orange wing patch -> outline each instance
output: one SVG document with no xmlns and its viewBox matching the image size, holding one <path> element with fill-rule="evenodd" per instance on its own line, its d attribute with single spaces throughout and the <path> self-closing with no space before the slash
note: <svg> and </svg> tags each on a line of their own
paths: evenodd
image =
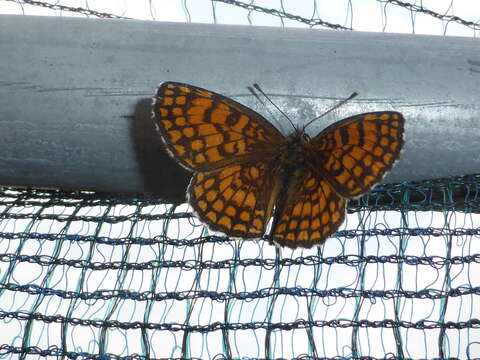
<svg viewBox="0 0 480 360">
<path fill-rule="evenodd" d="M 400 113 L 394 112 L 376 112 L 357 115 L 340 121 L 331 125 L 311 140 L 309 152 L 312 163 L 312 168 L 316 168 L 320 174 L 326 177 L 339 194 L 347 198 L 356 197 L 368 191 L 381 180 L 387 171 L 391 169 L 394 163 L 398 158 L 403 145 L 404 119 Z"/>
<path fill-rule="evenodd" d="M 259 154 L 266 156 L 275 152 L 277 144 L 281 143 L 285 138 L 281 133 L 260 115 L 252 110 L 236 102 L 221 95 L 189 85 L 170 82 L 165 82 L 159 87 L 154 102 L 155 123 L 169 152 L 186 168 L 197 171 L 206 171 L 224 167 L 238 162 L 258 159 Z"/>
<path fill-rule="evenodd" d="M 319 179 L 313 172 L 308 171 L 305 175 L 305 179 L 297 194 L 290 203 L 286 205 L 282 213 L 278 215 L 278 223 L 274 219 L 271 238 L 275 243 L 293 248 L 299 247 L 310 248 L 314 245 L 323 244 L 330 235 L 337 230 L 344 220 L 346 203 L 345 199 L 338 195 L 327 181 Z"/>
<path fill-rule="evenodd" d="M 213 230 L 229 234 L 230 236 L 250 238 L 259 237 L 264 233 L 266 224 L 271 215 L 273 205 L 272 192 L 274 187 L 272 183 L 275 177 L 270 166 L 262 162 L 249 164 L 235 165 L 207 173 L 199 172 L 194 175 L 187 191 L 189 202 L 199 218 Z"/>
</svg>

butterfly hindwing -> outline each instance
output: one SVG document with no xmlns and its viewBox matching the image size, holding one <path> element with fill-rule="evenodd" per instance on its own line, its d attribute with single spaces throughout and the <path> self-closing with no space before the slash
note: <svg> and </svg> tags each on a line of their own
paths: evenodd
<svg viewBox="0 0 480 360">
<path fill-rule="evenodd" d="M 274 167 L 270 164 L 259 162 L 255 163 L 241 164 L 234 165 L 206 173 L 200 172 L 194 174 L 187 191 L 189 202 L 200 219 L 212 229 L 232 236 L 246 238 L 259 237 L 264 234 L 266 224 L 271 215 L 273 204 L 272 192 L 274 188 L 273 182 L 276 176 L 272 173 Z"/>
<path fill-rule="evenodd" d="M 169 152 L 186 168 L 195 171 L 208 171 L 243 162 L 275 154 L 278 146 L 286 139 L 279 131 L 259 114 L 239 103 L 222 95 L 191 85 L 173 82 L 164 82 L 159 87 L 156 94 L 153 107 L 155 122 Z"/>
<path fill-rule="evenodd" d="M 398 158 L 403 145 L 404 119 L 400 113 L 387 111 L 361 114 L 353 116 L 332 124 L 311 140 L 308 152 L 308 157 L 312 168 L 327 179 L 339 194 L 347 198 L 356 197 L 368 191 L 381 180 L 387 171 L 391 169 L 394 163 Z"/>
<path fill-rule="evenodd" d="M 307 248 L 324 243 L 328 236 L 337 230 L 344 220 L 345 214 L 345 199 L 337 194 L 327 180 L 317 177 L 311 170 L 306 170 L 303 177 L 303 181 L 296 192 L 295 196 L 289 196 L 281 213 L 275 215 L 278 219 L 273 221 L 274 227 L 272 230 L 271 239 L 276 243 L 282 246 L 287 246 L 293 248 L 302 247 Z"/>
</svg>

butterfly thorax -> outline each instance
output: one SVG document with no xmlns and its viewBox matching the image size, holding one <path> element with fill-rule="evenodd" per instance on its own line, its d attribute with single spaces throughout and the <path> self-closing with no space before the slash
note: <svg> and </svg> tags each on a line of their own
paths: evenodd
<svg viewBox="0 0 480 360">
<path fill-rule="evenodd" d="M 282 168 L 287 172 L 292 171 L 299 168 L 303 168 L 305 164 L 306 148 L 308 143 L 310 139 L 306 133 L 297 130 L 287 137 L 286 143 L 280 155 L 280 163 Z"/>
</svg>

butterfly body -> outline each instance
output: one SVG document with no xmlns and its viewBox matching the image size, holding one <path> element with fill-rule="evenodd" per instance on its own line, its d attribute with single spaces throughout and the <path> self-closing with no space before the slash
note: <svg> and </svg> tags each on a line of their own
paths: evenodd
<svg viewBox="0 0 480 360">
<path fill-rule="evenodd" d="M 291 187 L 295 187 L 302 175 L 306 166 L 308 159 L 306 158 L 308 141 L 306 137 L 301 134 L 296 132 L 286 138 L 286 143 L 280 146 L 277 154 L 272 160 L 272 168 L 271 173 L 275 174 L 275 178 L 278 183 L 277 186 L 280 190 L 281 194 L 285 192 Z"/>
<path fill-rule="evenodd" d="M 229 98 L 191 85 L 173 82 L 165 82 L 160 86 L 154 99 L 154 117 L 157 128 L 170 154 L 181 164 L 194 173 L 187 191 L 187 200 L 201 221 L 212 229 L 233 237 L 246 238 L 260 238 L 268 231 L 267 238 L 281 246 L 308 248 L 322 243 L 339 228 L 344 219 L 346 202 L 351 198 L 361 195 L 372 188 L 393 165 L 399 154 L 403 144 L 403 130 L 404 120 L 401 114 L 396 112 L 379 112 L 356 115 L 333 124 L 311 139 L 303 129 L 296 129 L 290 136 L 285 136 L 259 114 Z"/>
<path fill-rule="evenodd" d="M 287 144 L 279 155 L 278 159 L 275 163 L 277 167 L 275 173 L 277 174 L 276 178 L 278 183 L 275 188 L 279 191 L 273 191 L 272 195 L 275 199 L 274 213 L 281 214 L 284 210 L 285 206 L 292 201 L 292 197 L 297 193 L 301 185 L 306 172 L 308 158 L 306 158 L 307 150 L 306 146 L 308 143 L 306 139 L 302 134 L 296 132 L 288 137 Z M 269 236 L 270 238 L 274 237 L 278 224 L 279 216 L 273 216 L 273 220 Z"/>
</svg>

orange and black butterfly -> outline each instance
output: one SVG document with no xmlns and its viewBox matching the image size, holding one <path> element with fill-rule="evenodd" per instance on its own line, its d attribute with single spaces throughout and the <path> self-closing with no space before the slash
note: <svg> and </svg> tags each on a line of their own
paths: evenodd
<svg viewBox="0 0 480 360">
<path fill-rule="evenodd" d="M 301 129 L 296 128 L 291 135 L 285 136 L 261 115 L 249 108 L 225 96 L 191 85 L 174 82 L 165 82 L 160 85 L 154 99 L 153 109 L 156 126 L 170 154 L 182 165 L 193 173 L 187 192 L 187 198 L 200 220 L 211 229 L 233 237 L 246 238 L 259 238 L 266 233 L 269 220 L 273 218 L 267 238 L 281 246 L 309 248 L 322 243 L 337 230 L 344 220 L 346 201 L 370 190 L 393 165 L 398 158 L 403 145 L 404 119 L 400 113 L 389 111 L 359 114 L 334 123 L 312 138 L 305 133 L 305 126 Z"/>
</svg>

